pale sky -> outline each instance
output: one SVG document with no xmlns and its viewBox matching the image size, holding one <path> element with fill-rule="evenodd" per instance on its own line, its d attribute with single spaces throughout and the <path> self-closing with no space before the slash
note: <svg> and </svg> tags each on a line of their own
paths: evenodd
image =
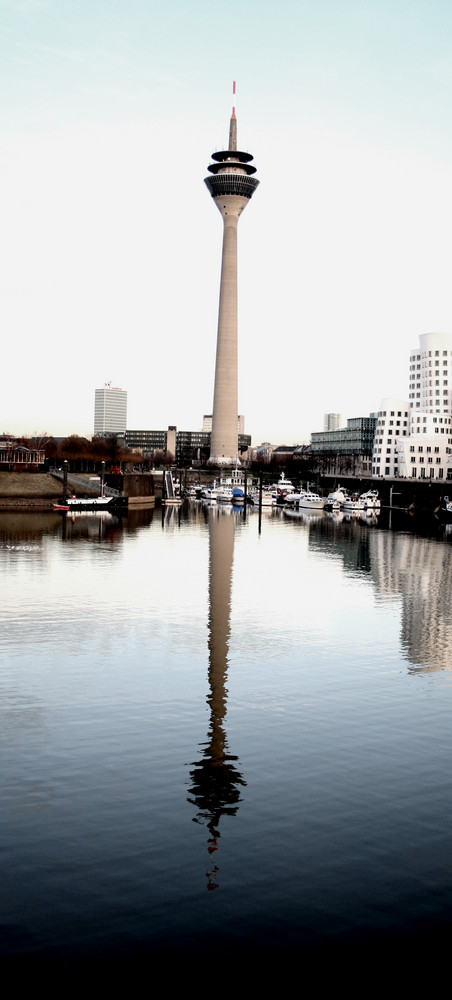
<svg viewBox="0 0 452 1000">
<path fill-rule="evenodd" d="M 94 389 L 107 381 L 128 390 L 128 428 L 197 430 L 212 406 L 222 231 L 222 220 L 203 182 L 211 153 L 227 143 L 233 79 L 237 80 L 238 146 L 253 153 L 260 185 L 239 223 L 239 408 L 254 444 L 305 442 L 330 410 L 351 418 L 376 410 L 383 395 L 408 395 L 408 354 L 425 331 L 452 331 L 451 267 L 452 263 L 452 3 L 441 0 L 293 0 L 215 3 L 195 0 L 0 0 L 0 154 L 2 383 L 0 433 L 93 434 Z"/>
</svg>

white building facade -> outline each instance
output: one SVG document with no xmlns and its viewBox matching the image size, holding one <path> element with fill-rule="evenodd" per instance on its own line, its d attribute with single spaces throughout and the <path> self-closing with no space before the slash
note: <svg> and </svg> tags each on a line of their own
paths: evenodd
<svg viewBox="0 0 452 1000">
<path fill-rule="evenodd" d="M 410 406 L 412 410 L 418 410 L 422 413 L 451 414 L 451 406 L 452 394 L 451 390 L 452 364 L 452 335 L 443 333 L 421 334 L 419 348 L 411 351 L 410 356 L 409 389 Z"/>
<path fill-rule="evenodd" d="M 95 390 L 94 427 L 94 435 L 125 434 L 127 423 L 127 392 L 119 388 L 111 386 L 111 383 L 106 383 L 103 388 Z"/>
<path fill-rule="evenodd" d="M 379 476 L 443 480 L 452 479 L 452 335 L 443 333 L 428 333 L 420 336 L 419 347 L 410 352 L 409 379 L 409 401 L 387 398 L 383 400 L 379 412 L 372 459 L 372 475 Z"/>
<path fill-rule="evenodd" d="M 387 477 L 394 478 L 401 474 L 399 470 L 399 462 L 398 441 L 407 437 L 409 433 L 410 419 L 410 410 L 408 401 L 392 397 L 386 397 L 381 401 L 375 433 L 372 457 L 372 475 L 378 477 Z"/>
<path fill-rule="evenodd" d="M 324 413 L 323 428 L 323 432 L 334 431 L 338 429 L 342 426 L 342 417 L 340 413 Z"/>
<path fill-rule="evenodd" d="M 398 453 L 399 475 L 408 478 L 447 480 L 452 479 L 452 417 L 436 414 L 414 413 L 411 417 L 411 424 L 410 435 L 406 440 L 398 442 Z"/>
</svg>

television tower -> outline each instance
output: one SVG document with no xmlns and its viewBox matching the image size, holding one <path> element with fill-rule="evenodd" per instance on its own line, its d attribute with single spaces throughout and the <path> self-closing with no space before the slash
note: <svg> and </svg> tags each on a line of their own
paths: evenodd
<svg viewBox="0 0 452 1000">
<path fill-rule="evenodd" d="M 205 178 L 205 182 L 223 218 L 223 242 L 214 393 L 210 456 L 209 464 L 217 466 L 230 467 L 236 464 L 238 457 L 238 389 L 237 366 L 237 231 L 238 219 L 260 182 L 252 176 L 257 169 L 249 163 L 254 159 L 252 155 L 237 150 L 237 123 L 234 105 L 230 121 L 228 150 L 212 153 L 213 163 L 207 167 L 212 176 Z M 233 100 L 235 101 L 235 80 L 233 86 Z"/>
</svg>

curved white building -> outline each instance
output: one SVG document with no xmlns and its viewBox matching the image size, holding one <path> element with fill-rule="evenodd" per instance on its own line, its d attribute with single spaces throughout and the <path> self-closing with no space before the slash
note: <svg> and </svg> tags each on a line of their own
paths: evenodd
<svg viewBox="0 0 452 1000">
<path fill-rule="evenodd" d="M 409 402 L 387 397 L 382 401 L 375 435 L 372 462 L 372 475 L 379 476 L 444 480 L 452 478 L 452 335 L 444 333 L 427 333 L 419 337 L 419 347 L 410 352 L 409 379 Z"/>
<path fill-rule="evenodd" d="M 410 406 L 412 410 L 418 410 L 422 413 L 437 413 L 450 414 L 452 397 L 451 389 L 452 365 L 452 334 L 440 333 L 429 333 L 420 336 L 419 348 L 412 350 L 410 354 L 409 393 Z"/>
</svg>

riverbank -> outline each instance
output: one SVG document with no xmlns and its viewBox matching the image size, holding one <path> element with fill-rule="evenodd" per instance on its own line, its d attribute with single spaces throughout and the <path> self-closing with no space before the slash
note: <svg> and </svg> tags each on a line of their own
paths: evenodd
<svg viewBox="0 0 452 1000">
<path fill-rule="evenodd" d="M 51 511 L 55 502 L 61 501 L 63 493 L 63 483 L 49 473 L 18 472 L 0 472 L 0 511 Z M 151 506 L 155 505 L 154 481 L 151 475 L 129 475 L 122 477 L 121 482 L 124 487 L 124 493 L 129 497 L 129 506 Z M 69 475 L 68 488 L 77 492 L 77 495 L 98 495 L 98 484 L 94 485 L 89 475 L 78 474 L 73 483 Z M 119 482 L 116 488 L 120 488 Z"/>
<path fill-rule="evenodd" d="M 33 510 L 40 511 L 53 509 L 53 503 L 61 498 L 62 490 L 61 485 L 49 473 L 3 472 L 0 475 L 0 510 Z"/>
</svg>

